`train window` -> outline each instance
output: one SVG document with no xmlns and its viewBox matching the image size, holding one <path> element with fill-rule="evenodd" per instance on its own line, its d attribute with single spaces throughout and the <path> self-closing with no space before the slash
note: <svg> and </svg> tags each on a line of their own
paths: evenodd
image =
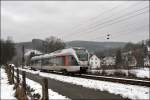
<svg viewBox="0 0 150 100">
<path fill-rule="evenodd" d="M 65 64 L 65 57 L 64 56 L 60 56 L 59 58 L 58 56 L 58 60 L 59 64 L 57 65 L 61 65 L 64 66 Z"/>
<path fill-rule="evenodd" d="M 79 59 L 79 60 L 83 61 L 87 61 L 88 59 L 88 54 L 86 53 L 79 54 L 79 52 L 77 55 Z"/>
<path fill-rule="evenodd" d="M 78 65 L 78 64 L 75 58 L 74 58 L 71 54 L 68 58 L 69 65 Z"/>
<path fill-rule="evenodd" d="M 53 58 L 50 58 L 49 61 L 49 65 L 52 66 L 53 64 Z"/>
<path fill-rule="evenodd" d="M 33 60 L 32 62 L 31 60 L 31 65 L 41 65 L 41 60 Z"/>
<path fill-rule="evenodd" d="M 49 65 L 53 65 L 64 66 L 65 64 L 65 60 L 64 56 L 59 56 L 57 57 L 53 57 L 49 59 Z"/>
<path fill-rule="evenodd" d="M 49 63 L 49 59 L 42 59 L 42 65 L 48 65 Z"/>
<path fill-rule="evenodd" d="M 34 59 L 32 62 L 31 60 L 31 65 L 34 65 L 35 63 Z"/>
<path fill-rule="evenodd" d="M 60 66 L 64 66 L 64 62 L 65 58 L 62 56 L 57 56 L 59 57 L 55 57 L 55 64 Z"/>
</svg>

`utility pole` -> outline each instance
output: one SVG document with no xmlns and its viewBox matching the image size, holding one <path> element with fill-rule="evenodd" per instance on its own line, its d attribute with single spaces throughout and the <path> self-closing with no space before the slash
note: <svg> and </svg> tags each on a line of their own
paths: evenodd
<svg viewBox="0 0 150 100">
<path fill-rule="evenodd" d="M 22 69 L 24 65 L 24 44 L 22 47 Z"/>
</svg>

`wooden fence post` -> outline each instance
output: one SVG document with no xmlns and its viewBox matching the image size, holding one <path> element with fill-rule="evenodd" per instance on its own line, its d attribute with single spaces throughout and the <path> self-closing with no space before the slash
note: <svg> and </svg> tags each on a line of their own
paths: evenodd
<svg viewBox="0 0 150 100">
<path fill-rule="evenodd" d="M 22 71 L 22 80 L 23 78 L 22 84 L 25 95 L 26 93 L 26 75 L 25 71 Z"/>
<path fill-rule="evenodd" d="M 11 65 L 9 65 L 8 70 L 9 80 L 11 85 L 13 83 L 12 80 L 12 74 Z"/>
<path fill-rule="evenodd" d="M 19 78 L 19 69 L 17 67 L 17 81 L 18 85 L 20 81 Z"/>
<path fill-rule="evenodd" d="M 48 79 L 47 78 L 43 78 L 42 81 L 43 81 L 42 86 L 42 96 L 43 94 L 42 100 L 48 100 L 49 99 L 48 94 Z"/>
<path fill-rule="evenodd" d="M 14 66 L 12 66 L 12 82 L 14 85 Z"/>
</svg>

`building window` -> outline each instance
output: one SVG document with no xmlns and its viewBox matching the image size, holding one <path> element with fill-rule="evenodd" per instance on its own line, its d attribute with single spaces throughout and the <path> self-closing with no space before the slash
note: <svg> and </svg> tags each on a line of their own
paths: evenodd
<svg viewBox="0 0 150 100">
<path fill-rule="evenodd" d="M 91 62 L 91 65 L 93 65 L 93 62 Z"/>
</svg>

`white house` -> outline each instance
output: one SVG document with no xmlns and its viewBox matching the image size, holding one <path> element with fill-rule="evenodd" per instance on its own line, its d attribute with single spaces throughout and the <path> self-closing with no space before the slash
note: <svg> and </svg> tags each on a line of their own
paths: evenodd
<svg viewBox="0 0 150 100">
<path fill-rule="evenodd" d="M 144 58 L 144 66 L 150 66 L 150 60 L 148 56 Z"/>
<path fill-rule="evenodd" d="M 101 64 L 106 65 L 115 65 L 115 57 L 106 57 L 104 58 L 103 59 L 103 63 Z"/>
<path fill-rule="evenodd" d="M 132 57 L 128 58 L 128 65 L 131 66 L 136 66 L 137 65 L 137 61 L 135 57 L 134 56 L 130 56 Z"/>
<path fill-rule="evenodd" d="M 150 46 L 147 46 L 147 49 L 149 57 L 150 59 Z"/>
<path fill-rule="evenodd" d="M 137 63 L 136 58 L 131 54 L 134 52 L 130 51 L 126 51 L 128 52 L 123 52 L 122 55 L 123 61 L 124 59 L 124 64 L 130 66 L 136 66 Z"/>
<path fill-rule="evenodd" d="M 102 67 L 101 66 L 101 62 L 99 58 L 95 55 L 92 55 L 89 60 L 89 64 L 91 69 L 94 69 Z"/>
</svg>

